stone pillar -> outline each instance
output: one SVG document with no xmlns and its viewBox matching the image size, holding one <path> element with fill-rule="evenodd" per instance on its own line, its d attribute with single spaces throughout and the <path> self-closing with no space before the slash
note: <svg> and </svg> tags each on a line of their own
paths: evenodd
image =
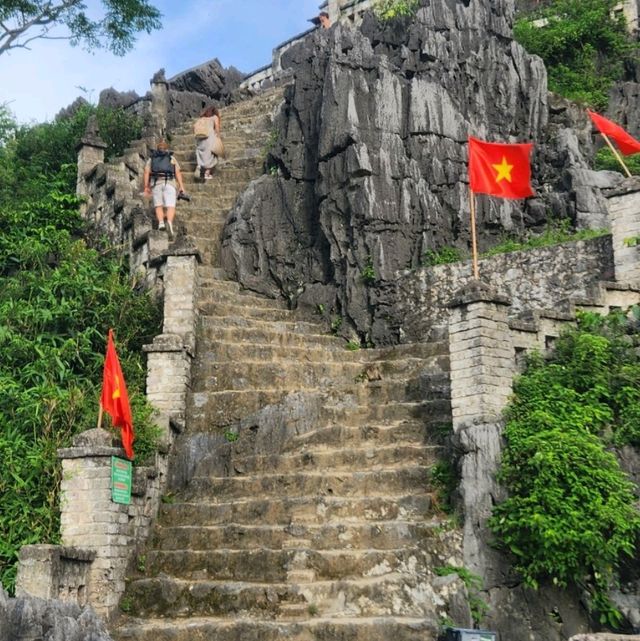
<svg viewBox="0 0 640 641">
<path fill-rule="evenodd" d="M 168 83 L 165 77 L 164 69 L 160 69 L 153 77 L 151 81 L 151 96 L 150 131 L 147 132 L 147 136 L 154 139 L 154 147 L 160 139 L 166 138 L 168 128 L 167 121 L 169 109 L 169 98 Z"/>
<path fill-rule="evenodd" d="M 111 456 L 124 457 L 122 448 L 113 446 L 113 435 L 102 429 L 94 429 L 82 433 L 74 439 L 74 447 L 58 450 L 62 461 L 61 506 L 61 533 L 63 545 L 83 548 L 96 554 L 89 573 L 88 601 L 100 616 L 106 616 L 116 608 L 120 597 L 124 591 L 126 571 L 135 540 L 135 520 L 131 511 L 132 506 L 111 502 Z"/>
<path fill-rule="evenodd" d="M 487 588 L 500 582 L 500 557 L 489 544 L 491 537 L 486 526 L 493 504 L 501 492 L 495 478 L 500 461 L 502 423 L 501 414 L 512 390 L 512 380 L 515 373 L 515 351 L 512 344 L 507 319 L 508 300 L 476 281 L 465 291 L 458 293 L 451 304 L 452 312 L 449 329 L 451 372 L 451 397 L 454 437 L 463 452 L 461 460 L 461 491 L 464 509 L 464 555 L 465 567 L 482 577 Z"/>
<path fill-rule="evenodd" d="M 87 187 L 86 176 L 98 165 L 104 162 L 104 153 L 107 146 L 100 136 L 95 116 L 91 116 L 88 121 L 85 133 L 80 143 L 75 149 L 78 153 L 77 168 L 77 178 L 76 193 L 79 197 L 86 198 L 90 195 Z M 86 211 L 87 205 L 83 203 L 80 208 L 82 216 Z"/>
<path fill-rule="evenodd" d="M 187 250 L 186 255 L 176 255 L 168 256 L 164 273 L 164 315 L 163 334 L 155 338 L 152 344 L 143 348 L 148 355 L 147 368 L 147 399 L 162 414 L 169 417 L 174 425 L 179 429 L 184 425 L 187 395 L 191 378 L 191 362 L 195 352 L 195 328 L 197 317 L 196 299 L 197 291 L 197 271 L 198 257 L 193 250 Z"/>
<path fill-rule="evenodd" d="M 621 188 L 612 192 L 608 199 L 608 203 L 614 259 L 615 275 L 616 282 L 633 285 L 640 285 L 640 178 L 635 177 L 624 182 Z"/>
</svg>

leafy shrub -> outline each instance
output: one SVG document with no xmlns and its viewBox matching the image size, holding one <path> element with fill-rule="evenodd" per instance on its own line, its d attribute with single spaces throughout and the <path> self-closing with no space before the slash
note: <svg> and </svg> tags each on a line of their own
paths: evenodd
<svg viewBox="0 0 640 641">
<path fill-rule="evenodd" d="M 428 250 L 424 252 L 422 259 L 422 264 L 424 267 L 433 266 L 452 263 L 461 261 L 464 258 L 462 252 L 458 249 L 454 247 L 444 247 L 439 250 Z"/>
<path fill-rule="evenodd" d="M 558 341 L 553 355 L 548 361 L 537 355 L 530 357 L 526 373 L 516 382 L 514 399 L 508 409 L 505 436 L 507 442 L 499 478 L 509 491 L 509 498 L 494 509 L 490 525 L 504 547 L 513 554 L 516 568 L 531 587 L 547 580 L 560 586 L 580 584 L 592 593 L 594 609 L 599 611 L 604 623 L 616 623 L 616 613 L 606 599 L 606 592 L 614 578 L 621 556 L 633 554 L 640 523 L 633 486 L 621 469 L 615 456 L 605 448 L 607 443 L 640 445 L 640 361 L 632 346 L 638 341 L 638 324 L 617 313 L 604 318 L 589 313 L 579 317 L 578 328 L 565 333 Z"/>
<path fill-rule="evenodd" d="M 605 170 L 616 171 L 622 173 L 623 169 L 614 155 L 608 147 L 602 147 L 597 153 L 595 159 L 595 168 L 598 170 Z M 640 154 L 635 154 L 631 156 L 624 157 L 625 164 L 632 175 L 640 175 Z"/>
<path fill-rule="evenodd" d="M 388 22 L 400 17 L 409 17 L 415 14 L 420 5 L 420 0 L 380 0 L 374 7 L 374 12 L 377 18 L 383 22 Z"/>
<path fill-rule="evenodd" d="M 531 53 L 539 55 L 547 66 L 550 89 L 570 99 L 585 103 L 597 109 L 605 108 L 608 101 L 608 90 L 615 81 L 623 78 L 625 61 L 630 60 L 638 48 L 627 35 L 624 17 L 613 10 L 618 0 L 554 0 L 546 6 L 517 20 L 514 29 L 514 37 Z"/>
<path fill-rule="evenodd" d="M 0 144 L 0 175 L 29 176 L 29 186 L 5 198 L 0 194 L 0 367 L 0 484 L 0 583 L 11 591 L 15 580 L 17 552 L 23 544 L 59 542 L 59 492 L 61 472 L 56 449 L 69 445 L 73 435 L 96 425 L 108 327 L 115 329 L 118 352 L 129 391 L 136 435 L 136 463 L 142 462 L 154 452 L 159 430 L 152 423 L 151 410 L 144 398 L 145 374 L 140 348 L 160 331 L 160 310 L 149 297 L 134 291 L 126 270 L 115 251 L 90 249 L 82 239 L 83 223 L 78 212 L 78 200 L 68 186 L 75 182 L 75 166 L 69 163 L 68 145 L 79 130 L 64 122 L 23 129 Z"/>
</svg>

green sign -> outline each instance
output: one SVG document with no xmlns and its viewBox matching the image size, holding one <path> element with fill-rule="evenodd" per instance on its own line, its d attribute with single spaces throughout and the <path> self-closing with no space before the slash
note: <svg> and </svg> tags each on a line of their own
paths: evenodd
<svg viewBox="0 0 640 641">
<path fill-rule="evenodd" d="M 129 505 L 131 502 L 132 474 L 132 465 L 131 461 L 112 456 L 112 502 Z"/>
</svg>

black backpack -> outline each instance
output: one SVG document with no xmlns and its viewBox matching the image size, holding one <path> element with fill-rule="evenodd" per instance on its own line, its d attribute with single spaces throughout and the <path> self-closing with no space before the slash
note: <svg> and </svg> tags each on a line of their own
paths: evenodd
<svg viewBox="0 0 640 641">
<path fill-rule="evenodd" d="M 157 150 L 153 152 L 151 160 L 151 174 L 154 178 L 163 177 L 166 179 L 173 179 L 175 176 L 175 166 L 172 162 L 173 153 L 169 151 L 161 151 Z"/>
</svg>

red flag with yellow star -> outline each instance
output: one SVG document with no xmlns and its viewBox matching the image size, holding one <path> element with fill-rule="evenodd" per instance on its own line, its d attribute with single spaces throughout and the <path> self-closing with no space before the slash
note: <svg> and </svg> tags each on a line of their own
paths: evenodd
<svg viewBox="0 0 640 641">
<path fill-rule="evenodd" d="M 120 427 L 122 443 L 127 457 L 132 460 L 134 456 L 133 447 L 134 436 L 131 411 L 126 386 L 117 354 L 113 338 L 113 332 L 110 328 L 108 336 L 108 341 L 103 374 L 103 385 L 101 397 L 101 407 L 111 416 L 114 427 Z"/>
<path fill-rule="evenodd" d="M 587 109 L 588 114 L 600 133 L 610 138 L 616 142 L 620 150 L 625 156 L 640 153 L 640 142 L 634 138 L 621 127 L 609 120 Z"/>
<path fill-rule="evenodd" d="M 534 195 L 530 182 L 531 176 L 530 154 L 533 144 L 529 143 L 510 144 L 502 143 L 489 143 L 469 136 L 469 177 L 471 190 L 475 193 L 482 193 L 503 198 L 519 199 Z"/>
</svg>

